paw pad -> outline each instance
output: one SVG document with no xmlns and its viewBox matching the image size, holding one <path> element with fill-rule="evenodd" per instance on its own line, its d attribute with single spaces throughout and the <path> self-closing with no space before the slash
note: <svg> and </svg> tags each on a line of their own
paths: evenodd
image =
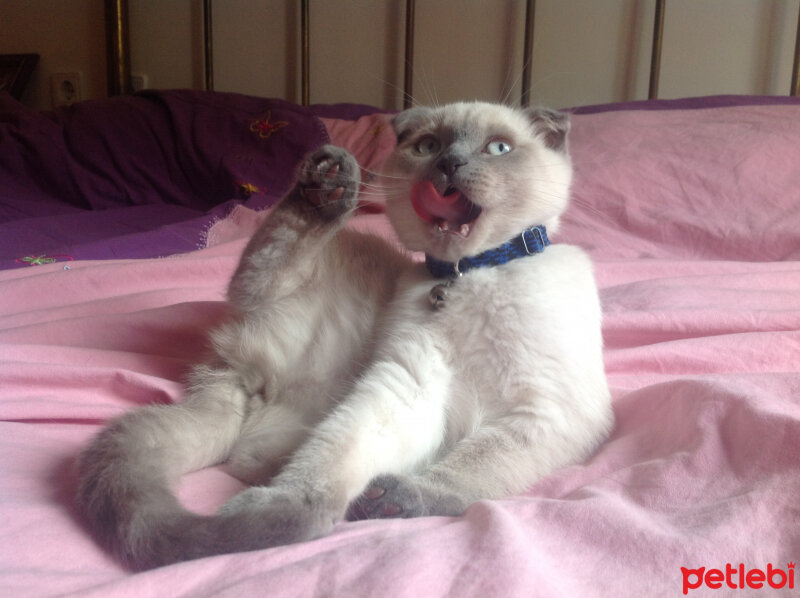
<svg viewBox="0 0 800 598">
<path fill-rule="evenodd" d="M 362 495 L 352 504 L 348 513 L 348 519 L 353 520 L 380 518 L 413 517 L 423 515 L 424 513 L 421 494 L 417 486 L 409 479 L 388 475 L 384 475 L 374 479 Z"/>
<path fill-rule="evenodd" d="M 300 194 L 308 203 L 317 208 L 321 208 L 334 213 L 344 213 L 355 207 L 358 188 L 360 181 L 359 167 L 353 156 L 343 149 L 333 146 L 324 146 L 308 156 L 300 170 L 298 181 L 298 190 Z"/>
</svg>

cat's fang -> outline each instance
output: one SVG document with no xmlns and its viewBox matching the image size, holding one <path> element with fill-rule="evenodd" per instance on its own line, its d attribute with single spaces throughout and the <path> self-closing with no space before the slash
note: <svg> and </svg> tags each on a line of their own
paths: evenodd
<svg viewBox="0 0 800 598">
<path fill-rule="evenodd" d="M 468 237 L 471 232 L 474 221 L 469 223 L 459 224 L 453 224 L 444 220 L 436 222 L 437 230 L 442 233 L 446 233 L 455 234 L 465 238 Z"/>
</svg>

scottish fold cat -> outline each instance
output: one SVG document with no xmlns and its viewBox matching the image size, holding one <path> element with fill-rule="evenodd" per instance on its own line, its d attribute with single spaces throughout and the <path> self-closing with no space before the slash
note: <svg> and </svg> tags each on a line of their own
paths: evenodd
<svg viewBox="0 0 800 598">
<path fill-rule="evenodd" d="M 342 228 L 358 203 L 359 165 L 344 149 L 326 145 L 305 158 L 295 186 L 271 213 L 247 245 L 228 290 L 232 316 L 210 334 L 215 356 L 193 369 L 185 400 L 177 404 L 145 407 L 112 421 L 80 456 L 79 506 L 92 528 L 122 561 L 138 569 L 216 554 L 257 549 L 318 538 L 343 519 L 460 515 L 472 502 L 519 494 L 544 475 L 587 458 L 609 434 L 613 421 L 602 357 L 601 312 L 590 259 L 577 247 L 549 242 L 568 203 L 571 169 L 567 148 L 568 117 L 560 112 L 479 103 L 460 103 L 433 108 L 415 107 L 393 118 L 398 144 L 383 173 L 387 214 L 405 248 L 426 254 L 424 265 L 380 238 Z M 179 503 L 171 487 L 186 472 L 221 463 L 253 486 L 232 498 L 213 517 L 191 513 Z"/>
</svg>

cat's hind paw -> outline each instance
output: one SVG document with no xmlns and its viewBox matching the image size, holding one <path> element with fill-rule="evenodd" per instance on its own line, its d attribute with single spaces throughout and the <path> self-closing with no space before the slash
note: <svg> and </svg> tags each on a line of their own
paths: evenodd
<svg viewBox="0 0 800 598">
<path fill-rule="evenodd" d="M 253 550 L 310 540 L 328 534 L 341 517 L 341 512 L 326 502 L 323 496 L 306 494 L 298 491 L 269 487 L 253 487 L 243 491 L 231 499 L 220 508 L 215 519 L 217 534 L 222 545 L 228 546 L 227 552 Z"/>
<path fill-rule="evenodd" d="M 348 151 L 334 145 L 324 145 L 307 156 L 299 170 L 296 191 L 303 199 L 327 219 L 333 219 L 353 211 L 357 204 L 357 198 L 360 181 L 360 170 L 357 161 Z"/>
<path fill-rule="evenodd" d="M 384 518 L 407 518 L 428 515 L 421 487 L 410 478 L 388 475 L 382 475 L 373 479 L 364 493 L 350 505 L 347 518 L 353 520 Z"/>
</svg>

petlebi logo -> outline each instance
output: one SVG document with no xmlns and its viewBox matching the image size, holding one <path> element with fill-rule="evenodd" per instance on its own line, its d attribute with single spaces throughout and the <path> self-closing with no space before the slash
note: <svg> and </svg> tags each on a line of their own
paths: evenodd
<svg viewBox="0 0 800 598">
<path fill-rule="evenodd" d="M 769 562 L 765 568 L 750 568 L 741 563 L 737 565 L 726 563 L 724 568 L 711 568 L 701 567 L 692 569 L 681 566 L 683 595 L 687 595 L 691 591 L 699 588 L 740 590 L 769 588 L 778 589 L 795 589 L 795 562 L 789 561 L 784 569 Z"/>
</svg>

